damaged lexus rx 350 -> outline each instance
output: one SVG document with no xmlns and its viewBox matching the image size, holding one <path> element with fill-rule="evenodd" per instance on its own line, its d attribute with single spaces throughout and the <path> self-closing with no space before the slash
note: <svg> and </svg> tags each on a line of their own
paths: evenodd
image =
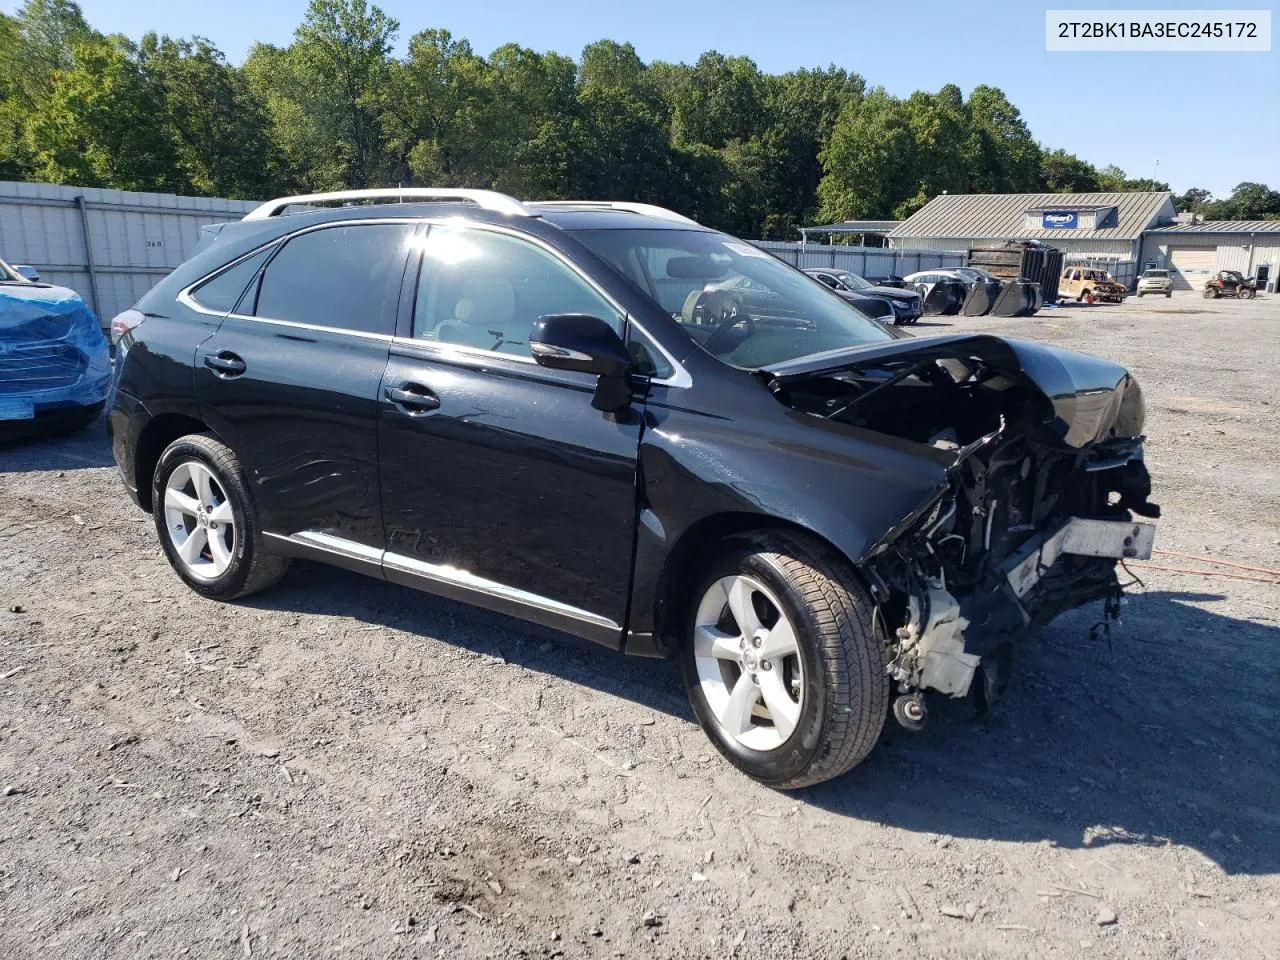
<svg viewBox="0 0 1280 960">
<path fill-rule="evenodd" d="M 1144 400 L 1135 380 L 1117 364 L 1025 341 L 982 335 L 905 338 L 870 320 L 828 289 L 757 248 L 662 209 L 634 203 L 524 202 L 486 191 L 411 189 L 272 200 L 239 223 L 211 228 L 197 253 L 113 325 L 122 335 L 109 422 L 116 458 L 130 495 L 149 512 L 173 569 L 198 593 L 228 601 L 274 584 L 294 557 L 319 560 L 577 634 L 630 654 L 678 657 L 696 717 L 721 752 L 747 774 L 778 788 L 801 787 L 844 773 L 872 750 L 893 703 L 901 723 L 921 724 L 926 690 L 987 704 L 1003 690 L 1014 646 L 1061 611 L 1096 601 L 1106 622 L 1119 606 L 1118 561 L 1150 555 L 1155 515 L 1143 453 Z"/>
</svg>

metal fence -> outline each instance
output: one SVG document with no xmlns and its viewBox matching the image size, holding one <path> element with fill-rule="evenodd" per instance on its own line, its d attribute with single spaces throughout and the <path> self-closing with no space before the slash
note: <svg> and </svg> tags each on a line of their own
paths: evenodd
<svg viewBox="0 0 1280 960">
<path fill-rule="evenodd" d="M 892 275 L 904 276 L 918 271 L 962 266 L 966 265 L 966 253 L 962 251 L 922 251 L 830 245 L 787 241 L 752 241 L 755 245 L 800 268 L 815 268 L 822 267 L 845 270 L 866 277 L 876 277 Z"/>
<path fill-rule="evenodd" d="M 185 260 L 198 241 L 200 225 L 239 219 L 257 203 L 246 201 L 0 181 L 0 257 L 12 264 L 30 264 L 38 268 L 42 280 L 71 288 L 82 295 L 106 326 L 116 313 L 131 306 L 152 286 Z"/>
</svg>

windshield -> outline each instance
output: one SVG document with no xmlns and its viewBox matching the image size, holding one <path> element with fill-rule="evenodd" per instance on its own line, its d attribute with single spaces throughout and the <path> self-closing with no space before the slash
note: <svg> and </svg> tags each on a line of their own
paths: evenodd
<svg viewBox="0 0 1280 960">
<path fill-rule="evenodd" d="M 874 285 L 865 279 L 858 275 L 845 272 L 841 272 L 836 275 L 840 282 L 851 290 L 871 289 Z"/>
<path fill-rule="evenodd" d="M 892 334 L 818 282 L 759 249 L 724 234 L 699 230 L 572 230 L 573 236 L 616 268 L 676 320 L 694 341 L 720 360 L 741 368 L 756 369 L 807 355 L 892 340 Z"/>
<path fill-rule="evenodd" d="M 1167 270 L 1148 270 L 1144 272 L 1143 276 L 1147 278 L 1167 278 L 1169 274 Z"/>
</svg>

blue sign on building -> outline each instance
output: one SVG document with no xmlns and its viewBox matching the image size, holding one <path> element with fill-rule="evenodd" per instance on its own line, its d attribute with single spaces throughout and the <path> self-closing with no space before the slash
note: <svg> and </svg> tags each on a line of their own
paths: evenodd
<svg viewBox="0 0 1280 960">
<path fill-rule="evenodd" d="M 1078 215 L 1076 211 L 1055 210 L 1042 212 L 1042 229 L 1073 229 L 1078 227 Z"/>
</svg>

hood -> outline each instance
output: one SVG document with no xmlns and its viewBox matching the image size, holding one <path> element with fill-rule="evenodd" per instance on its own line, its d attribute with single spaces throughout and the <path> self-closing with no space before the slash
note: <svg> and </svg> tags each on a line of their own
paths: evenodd
<svg viewBox="0 0 1280 960">
<path fill-rule="evenodd" d="M 898 300 L 910 300 L 919 299 L 920 295 L 916 291 L 902 288 L 882 286 L 876 286 L 856 291 L 857 294 L 864 296 L 873 296 Z"/>
<path fill-rule="evenodd" d="M 775 364 L 760 371 L 773 388 L 803 379 L 908 360 L 949 360 L 976 361 L 993 372 L 1029 383 L 1045 399 L 1047 411 L 1043 426 L 1046 439 L 1071 448 L 1081 448 L 1111 436 L 1135 437 L 1141 434 L 1145 420 L 1145 408 L 1140 387 L 1124 367 L 1099 358 L 1030 341 L 986 335 L 954 335 L 893 341 L 815 355 Z"/>
</svg>

